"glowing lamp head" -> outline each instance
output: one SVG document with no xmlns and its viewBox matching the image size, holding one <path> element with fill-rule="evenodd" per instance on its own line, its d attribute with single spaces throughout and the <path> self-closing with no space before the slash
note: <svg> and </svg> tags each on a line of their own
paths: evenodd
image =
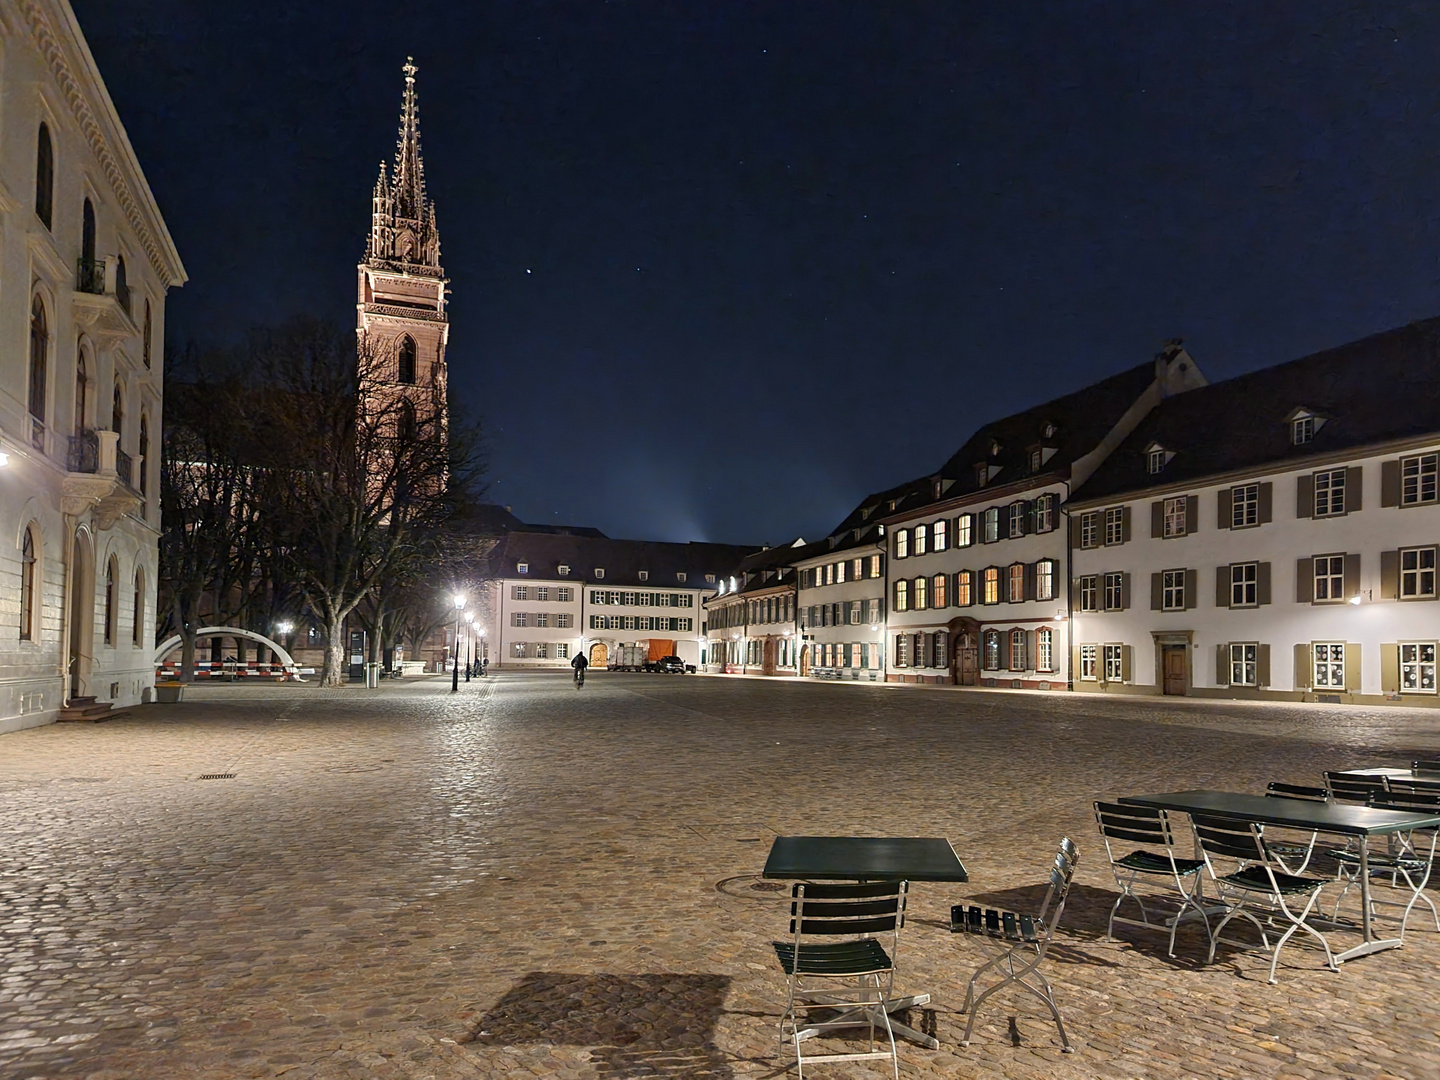
<svg viewBox="0 0 1440 1080">
<path fill-rule="evenodd" d="M 455 594 L 453 598 L 453 603 L 457 612 L 464 608 L 466 601 L 466 597 L 462 594 Z"/>
</svg>

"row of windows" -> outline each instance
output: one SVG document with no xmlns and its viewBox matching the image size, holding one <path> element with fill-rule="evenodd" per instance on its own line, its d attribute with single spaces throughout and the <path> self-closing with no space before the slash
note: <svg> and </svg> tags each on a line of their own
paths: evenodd
<svg viewBox="0 0 1440 1080">
<path fill-rule="evenodd" d="M 710 611 L 709 622 L 715 628 L 776 623 L 793 624 L 795 617 L 795 597 L 787 594 L 725 604 Z"/>
<path fill-rule="evenodd" d="M 567 564 L 558 564 L 556 568 L 557 574 L 562 577 L 568 577 L 571 573 L 571 566 Z M 517 573 L 523 575 L 529 574 L 529 561 L 519 561 L 516 565 Z M 593 575 L 596 580 L 604 580 L 606 572 L 604 567 L 593 568 Z M 686 583 L 688 576 L 688 572 L 676 572 L 675 577 L 677 582 Z M 645 570 L 637 571 L 637 579 L 643 582 L 648 580 L 649 572 Z M 716 574 L 707 574 L 703 576 L 707 584 L 716 584 Z"/>
<path fill-rule="evenodd" d="M 529 586 L 520 585 L 514 585 L 511 589 L 511 599 L 525 601 L 532 599 L 538 601 L 571 602 L 573 598 L 573 590 L 569 587 Z"/>
<path fill-rule="evenodd" d="M 20 583 L 18 635 L 20 641 L 35 641 L 40 636 L 38 601 L 42 585 L 42 560 L 43 545 L 38 525 L 32 522 L 24 530 L 21 538 Z M 106 569 L 102 631 L 104 644 L 114 646 L 119 640 L 120 571 L 117 557 L 113 555 L 107 560 Z M 145 639 L 145 593 L 143 568 L 137 566 L 132 579 L 131 644 L 140 647 Z"/>
<path fill-rule="evenodd" d="M 1051 673 L 1055 671 L 1055 633 L 1049 626 L 1031 630 L 1018 627 L 1007 630 L 992 628 L 981 632 L 978 661 L 982 671 L 998 671 Z M 942 630 L 932 634 L 920 633 L 899 634 L 895 636 L 895 663 L 897 667 L 922 667 L 949 668 L 951 659 L 949 635 Z"/>
<path fill-rule="evenodd" d="M 589 596 L 592 605 L 615 606 L 639 606 L 689 608 L 694 607 L 694 596 L 688 593 L 641 592 L 633 591 L 596 590 L 591 589 Z"/>
<path fill-rule="evenodd" d="M 991 566 L 979 571 L 963 570 L 954 573 L 897 580 L 893 586 L 893 610 L 897 612 L 945 608 L 950 606 L 969 607 L 977 603 L 985 605 L 1056 599 L 1058 584 L 1058 564 L 1053 559 L 1043 559 L 1032 564 L 1014 563 L 1006 567 Z"/>
<path fill-rule="evenodd" d="M 990 507 L 981 512 L 962 514 L 954 519 L 944 519 L 895 531 L 893 543 L 894 555 L 897 559 L 971 546 L 976 542 L 989 543 L 1036 533 L 1046 533 L 1056 529 L 1058 518 L 1058 494 L 1045 494 L 1033 500 L 1019 500 L 1008 505 Z"/>
<path fill-rule="evenodd" d="M 848 668 L 878 670 L 883 666 L 883 647 L 878 643 L 816 643 L 808 647 L 812 650 L 811 669 L 844 669 Z"/>
<path fill-rule="evenodd" d="M 1335 553 L 1298 559 L 1296 566 L 1296 603 L 1316 604 L 1359 602 L 1361 556 L 1354 553 Z M 1437 547 L 1429 546 L 1381 553 L 1381 599 L 1437 600 Z M 1271 563 L 1257 561 L 1227 564 L 1216 569 L 1215 607 L 1236 609 L 1253 608 L 1271 604 Z M 1080 612 L 1119 611 L 1130 608 L 1130 574 L 1114 571 L 1078 577 L 1077 582 L 1077 607 Z M 1198 607 L 1198 570 L 1180 567 L 1151 573 L 1151 610 L 1182 611 Z"/>
<path fill-rule="evenodd" d="M 689 632 L 693 630 L 693 620 L 689 618 L 638 616 L 617 616 L 591 615 L 590 620 L 590 630 L 601 630 L 654 631 L 667 632 Z"/>
<path fill-rule="evenodd" d="M 570 655 L 570 645 L 566 643 L 556 643 L 514 642 L 511 647 L 511 653 L 514 658 L 521 659 L 568 659 Z"/>
<path fill-rule="evenodd" d="M 800 627 L 805 628 L 838 625 L 878 625 L 882 617 L 882 602 L 878 597 L 865 600 L 844 601 L 821 605 L 811 605 L 800 610 Z"/>
<path fill-rule="evenodd" d="M 816 567 L 800 570 L 800 588 L 808 588 L 868 579 L 877 579 L 882 577 L 884 572 L 882 555 L 877 554 L 866 557 L 858 557 Z"/>
<path fill-rule="evenodd" d="M 523 612 L 512 612 L 511 625 L 517 627 L 533 626 L 539 628 L 551 627 L 560 628 L 574 628 L 573 615 L 569 613 Z"/>
</svg>

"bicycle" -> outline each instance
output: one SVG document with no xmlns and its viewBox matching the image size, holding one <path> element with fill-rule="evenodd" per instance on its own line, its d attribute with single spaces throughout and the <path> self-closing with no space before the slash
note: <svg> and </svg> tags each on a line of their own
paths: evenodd
<svg viewBox="0 0 1440 1080">
<path fill-rule="evenodd" d="M 582 688 L 585 681 L 585 668 L 576 668 L 574 674 L 574 681 L 576 689 Z"/>
</svg>

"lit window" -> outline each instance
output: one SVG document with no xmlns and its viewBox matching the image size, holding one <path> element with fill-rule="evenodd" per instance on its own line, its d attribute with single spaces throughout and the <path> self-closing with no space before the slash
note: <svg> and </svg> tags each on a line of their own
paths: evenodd
<svg viewBox="0 0 1440 1080">
<path fill-rule="evenodd" d="M 519 562 L 517 565 L 517 572 L 521 574 L 528 574 L 528 562 Z"/>
<path fill-rule="evenodd" d="M 1162 610 L 1169 611 L 1180 611 L 1185 609 L 1186 605 L 1185 585 L 1186 571 L 1181 569 L 1178 570 L 1167 570 L 1162 573 Z"/>
<path fill-rule="evenodd" d="M 1010 646 L 1009 667 L 1011 671 L 1020 672 L 1025 671 L 1028 665 L 1026 632 L 1022 629 L 1015 629 L 1010 632 Z"/>
<path fill-rule="evenodd" d="M 984 513 L 984 531 L 983 542 L 990 543 L 998 540 L 998 524 L 1000 511 L 998 507 L 990 507 Z"/>
<path fill-rule="evenodd" d="M 1400 550 L 1400 598 L 1432 598 L 1436 596 L 1436 581 L 1437 549 L 1433 547 L 1405 549 Z"/>
<path fill-rule="evenodd" d="M 900 612 L 909 610 L 908 582 L 904 580 L 897 580 L 894 586 L 894 598 L 893 607 L 895 611 Z"/>
<path fill-rule="evenodd" d="M 1343 643 L 1314 643 L 1313 648 L 1313 660 L 1314 675 L 1313 686 L 1317 689 L 1344 690 L 1346 685 L 1345 672 L 1345 647 Z"/>
<path fill-rule="evenodd" d="M 1104 542 L 1107 547 L 1124 543 L 1124 508 L 1118 507 L 1105 510 L 1105 535 Z"/>
<path fill-rule="evenodd" d="M 956 605 L 963 607 L 972 606 L 974 602 L 973 595 L 973 572 L 968 570 L 962 570 L 956 576 Z"/>
<path fill-rule="evenodd" d="M 913 554 L 918 556 L 926 554 L 927 548 L 928 530 L 924 525 L 916 527 L 913 531 Z"/>
<path fill-rule="evenodd" d="M 1123 646 L 1118 644 L 1105 644 L 1103 652 L 1105 676 L 1106 682 L 1123 682 Z"/>
<path fill-rule="evenodd" d="M 931 607 L 938 609 L 948 607 L 947 584 L 947 575 L 942 573 L 934 576 L 931 583 Z"/>
<path fill-rule="evenodd" d="M 927 579 L 923 577 L 917 577 L 913 583 L 913 604 L 915 610 L 926 610 L 928 606 L 927 599 Z"/>
<path fill-rule="evenodd" d="M 871 556 L 869 560 L 869 568 L 868 577 L 872 579 L 879 579 L 882 575 L 882 565 L 881 556 L 877 554 Z"/>
<path fill-rule="evenodd" d="M 546 643 L 537 643 L 534 647 L 534 656 L 538 659 L 543 659 L 547 658 L 548 646 Z"/>
<path fill-rule="evenodd" d="M 1253 526 L 1258 524 L 1259 484 L 1237 486 L 1231 490 L 1231 528 L 1239 528 Z"/>
<path fill-rule="evenodd" d="M 1001 638 L 999 630 L 986 630 L 983 636 L 983 665 L 985 669 L 994 671 L 1000 669 Z"/>
<path fill-rule="evenodd" d="M 1345 600 L 1344 589 L 1344 555 L 1317 556 L 1313 561 L 1314 575 L 1314 600 L 1318 602 L 1337 602 Z"/>
<path fill-rule="evenodd" d="M 998 567 L 989 567 L 984 570 L 982 604 L 995 604 L 999 602 L 1000 594 L 1000 571 Z"/>
<path fill-rule="evenodd" d="M 1042 559 L 1036 563 L 1036 599 L 1042 601 L 1048 601 L 1055 599 L 1055 571 L 1056 565 L 1054 560 Z"/>
<path fill-rule="evenodd" d="M 1093 548 L 1099 545 L 1099 514 L 1097 510 L 1080 515 L 1081 548 Z"/>
<path fill-rule="evenodd" d="M 943 519 L 935 522 L 931 525 L 932 540 L 931 547 L 933 551 L 938 552 L 946 550 L 948 545 L 947 521 Z"/>
<path fill-rule="evenodd" d="M 1346 469 L 1336 469 L 1315 473 L 1313 480 L 1313 490 L 1314 500 L 1313 513 L 1315 517 L 1336 516 L 1345 514 L 1345 493 Z"/>
<path fill-rule="evenodd" d="M 902 634 L 896 636 L 895 651 L 895 663 L 897 667 L 905 667 L 909 666 L 910 649 L 910 639 L 909 635 Z"/>
<path fill-rule="evenodd" d="M 1080 610 L 1084 612 L 1096 612 L 1098 608 L 1098 575 L 1087 575 L 1079 578 L 1079 588 Z"/>
<path fill-rule="evenodd" d="M 858 581 L 864 578 L 864 558 L 856 558 L 851 561 L 851 580 Z"/>
<path fill-rule="evenodd" d="M 1407 458 L 1401 460 L 1401 505 L 1413 505 L 1436 502 L 1437 498 L 1437 468 L 1440 468 L 1440 455 L 1428 454 Z"/>
<path fill-rule="evenodd" d="M 1250 563 L 1234 564 L 1230 565 L 1231 593 L 1230 607 L 1253 607 L 1258 605 L 1258 563 Z"/>
<path fill-rule="evenodd" d="M 1400 689 L 1404 692 L 1432 694 L 1436 692 L 1436 642 L 1409 642 L 1399 644 L 1400 666 Z"/>
<path fill-rule="evenodd" d="M 956 518 L 956 547 L 967 547 L 973 545 L 973 515 L 966 514 Z"/>
<path fill-rule="evenodd" d="M 1315 430 L 1315 420 L 1313 416 L 1303 414 L 1292 421 L 1292 443 L 1297 446 L 1313 441 Z"/>
<path fill-rule="evenodd" d="M 1036 631 L 1035 640 L 1035 671 L 1040 672 L 1050 672 L 1054 671 L 1053 662 L 1053 633 L 1051 629 L 1042 627 Z"/>
<path fill-rule="evenodd" d="M 1258 671 L 1258 645 L 1254 643 L 1231 643 L 1229 647 L 1230 659 L 1230 682 L 1231 686 L 1252 687 L 1257 685 Z"/>
<path fill-rule="evenodd" d="M 1089 644 L 1080 646 L 1080 679 L 1088 681 L 1097 681 L 1097 668 L 1098 650 L 1096 645 Z"/>
<path fill-rule="evenodd" d="M 566 643 L 558 643 L 556 646 L 556 657 L 559 659 L 569 659 L 569 645 Z"/>
<path fill-rule="evenodd" d="M 906 558 L 909 554 L 909 531 L 904 529 L 896 530 L 895 537 L 895 558 Z"/>
<path fill-rule="evenodd" d="M 1165 499 L 1163 503 L 1163 538 L 1174 538 L 1186 535 L 1187 509 L 1188 498 L 1184 496 Z"/>
<path fill-rule="evenodd" d="M 1011 565 L 1008 569 L 1008 583 L 1007 596 L 1008 602 L 1016 603 L 1025 601 L 1025 566 L 1019 563 Z"/>
</svg>

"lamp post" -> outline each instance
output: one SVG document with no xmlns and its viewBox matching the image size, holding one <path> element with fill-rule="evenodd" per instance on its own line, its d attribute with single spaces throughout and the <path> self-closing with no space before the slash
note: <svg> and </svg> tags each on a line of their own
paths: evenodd
<svg viewBox="0 0 1440 1080">
<path fill-rule="evenodd" d="M 473 643 L 473 629 L 474 613 L 468 610 L 464 616 L 466 627 L 466 679 L 467 685 L 471 678 Z"/>
<path fill-rule="evenodd" d="M 486 633 L 485 628 L 482 626 L 478 631 L 479 642 L 478 642 L 476 662 L 477 670 L 477 674 L 481 675 L 485 675 L 484 640 Z"/>
<path fill-rule="evenodd" d="M 452 667 L 452 693 L 458 692 L 459 658 L 459 627 L 461 614 L 467 599 L 461 594 L 456 594 L 454 598 L 455 616 L 455 642 L 454 659 Z"/>
<path fill-rule="evenodd" d="M 282 641 L 288 637 L 294 625 L 289 620 L 283 620 L 276 623 L 275 628 L 279 636 Z M 285 644 L 287 649 L 293 649 L 293 642 Z M 286 670 L 282 668 L 282 676 L 286 674 Z M 273 667 L 270 669 L 273 674 Z"/>
</svg>

